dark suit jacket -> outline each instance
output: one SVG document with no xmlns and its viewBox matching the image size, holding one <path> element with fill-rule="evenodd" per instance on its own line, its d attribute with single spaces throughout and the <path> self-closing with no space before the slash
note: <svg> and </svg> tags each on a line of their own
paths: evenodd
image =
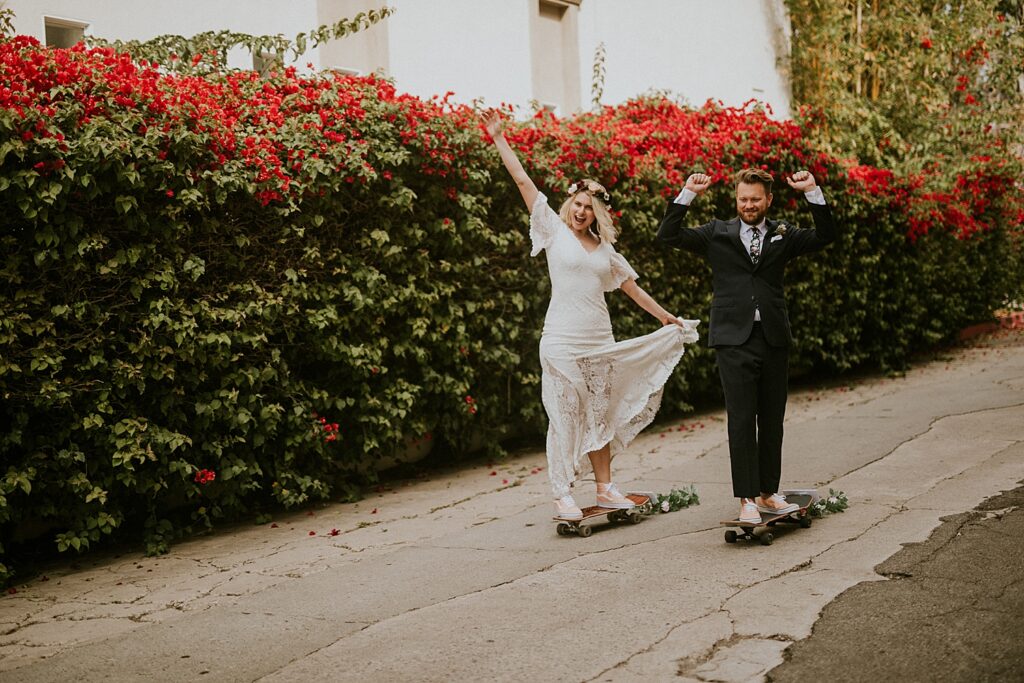
<svg viewBox="0 0 1024 683">
<path fill-rule="evenodd" d="M 828 205 L 809 204 L 816 230 L 802 229 L 787 225 L 782 239 L 774 239 L 781 222 L 766 220 L 767 235 L 763 239 L 761 257 L 755 267 L 739 236 L 741 224 L 738 217 L 728 221 L 715 220 L 698 227 L 683 227 L 689 207 L 672 202 L 658 230 L 658 239 L 671 246 L 687 250 L 706 257 L 711 265 L 713 284 L 713 297 L 709 330 L 709 345 L 713 347 L 743 344 L 749 336 L 753 325 L 755 308 L 759 308 L 763 332 L 768 343 L 773 346 L 785 346 L 793 341 L 783 287 L 785 265 L 792 258 L 821 249 L 836 238 L 838 230 Z"/>
</svg>

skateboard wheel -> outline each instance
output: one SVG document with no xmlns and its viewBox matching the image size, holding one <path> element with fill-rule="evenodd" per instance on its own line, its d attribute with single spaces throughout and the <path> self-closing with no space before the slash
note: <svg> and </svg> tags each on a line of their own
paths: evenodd
<svg viewBox="0 0 1024 683">
<path fill-rule="evenodd" d="M 579 526 L 577 533 L 580 537 L 585 537 L 583 538 L 589 537 L 592 533 L 591 527 L 587 526 Z"/>
<path fill-rule="evenodd" d="M 564 536 L 570 533 L 569 529 L 569 525 L 564 523 L 559 523 L 556 527 L 556 531 L 559 536 Z"/>
<path fill-rule="evenodd" d="M 631 524 L 639 524 L 642 520 L 642 515 L 638 512 L 633 512 L 628 515 L 628 519 Z"/>
<path fill-rule="evenodd" d="M 737 533 L 733 530 L 726 530 L 725 533 L 725 541 L 728 543 L 735 543 L 737 540 Z"/>
<path fill-rule="evenodd" d="M 765 531 L 760 537 L 760 541 L 762 545 L 768 546 L 773 543 L 774 537 L 771 533 Z"/>
<path fill-rule="evenodd" d="M 614 512 L 608 513 L 607 518 L 609 522 L 615 523 L 621 521 L 622 517 L 620 512 L 616 511 Z"/>
<path fill-rule="evenodd" d="M 810 516 L 806 516 L 801 517 L 799 523 L 801 528 L 809 528 L 812 524 L 812 520 Z"/>
</svg>

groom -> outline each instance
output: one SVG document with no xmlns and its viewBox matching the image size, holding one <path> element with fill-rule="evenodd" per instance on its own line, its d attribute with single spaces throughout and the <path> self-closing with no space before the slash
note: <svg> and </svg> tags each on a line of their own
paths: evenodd
<svg viewBox="0 0 1024 683">
<path fill-rule="evenodd" d="M 837 229 L 822 191 L 809 171 L 800 171 L 785 179 L 793 189 L 805 194 L 817 229 L 799 229 L 765 217 L 772 202 L 772 175 L 759 169 L 744 169 L 735 176 L 737 217 L 727 221 L 715 220 L 698 227 L 683 227 L 690 203 L 713 184 L 709 175 L 691 174 L 679 196 L 670 204 L 658 232 L 658 239 L 666 244 L 699 254 L 709 260 L 713 281 L 709 345 L 714 348 L 726 402 L 733 491 L 740 500 L 740 520 L 758 523 L 762 512 L 772 514 L 791 512 L 799 508 L 779 495 L 783 423 L 787 398 L 788 348 L 792 338 L 783 289 L 785 264 L 792 258 L 821 249 L 836 238 Z"/>
</svg>

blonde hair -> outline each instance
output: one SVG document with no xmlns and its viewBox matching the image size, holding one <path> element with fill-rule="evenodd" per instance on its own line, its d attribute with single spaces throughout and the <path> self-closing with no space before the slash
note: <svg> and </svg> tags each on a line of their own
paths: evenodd
<svg viewBox="0 0 1024 683">
<path fill-rule="evenodd" d="M 590 229 L 596 232 L 601 241 L 614 244 L 617 238 L 617 233 L 609 207 L 607 190 L 599 183 L 589 178 L 575 183 L 569 188 L 570 194 L 560 207 L 559 216 L 567 226 L 572 226 L 571 217 L 571 206 L 573 201 L 578 194 L 587 194 L 591 199 L 591 204 L 596 218 Z"/>
</svg>

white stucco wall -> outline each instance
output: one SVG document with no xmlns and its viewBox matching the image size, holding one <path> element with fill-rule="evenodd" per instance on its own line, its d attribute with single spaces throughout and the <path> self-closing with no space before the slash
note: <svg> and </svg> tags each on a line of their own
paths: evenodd
<svg viewBox="0 0 1024 683">
<path fill-rule="evenodd" d="M 787 37 L 779 31 L 788 24 L 783 3 L 778 0 L 635 0 L 583 0 L 580 11 L 580 55 L 583 101 L 589 103 L 595 50 L 600 42 L 604 42 L 606 72 L 602 103 L 615 104 L 650 90 L 667 90 L 683 97 L 691 104 L 700 105 L 708 99 L 720 99 L 728 105 L 738 105 L 752 98 L 770 103 L 778 118 L 789 116 L 790 92 L 787 79 L 783 76 Z"/>
<path fill-rule="evenodd" d="M 397 10 L 389 19 L 390 73 L 399 89 L 422 97 L 454 91 L 458 102 L 468 102 L 481 97 L 489 106 L 505 102 L 524 105 L 531 99 L 531 75 L 529 21 L 530 0 L 391 0 L 388 4 Z"/>
<path fill-rule="evenodd" d="M 788 22 L 782 0 L 582 0 L 579 16 L 579 54 L 582 107 L 589 107 L 594 53 L 598 43 L 604 42 L 606 49 L 603 103 L 614 104 L 651 90 L 669 90 L 697 106 L 711 97 L 735 106 L 753 98 L 769 103 L 776 117 L 788 117 L 790 108 L 789 82 L 785 75 Z M 529 15 L 536 0 L 390 0 L 396 12 L 389 20 L 390 74 L 400 89 L 425 97 L 454 90 L 457 101 L 468 102 L 478 97 L 490 106 L 505 101 L 525 107 L 532 99 Z"/>
<path fill-rule="evenodd" d="M 318 27 L 315 0 L 163 0 L 6 0 L 6 6 L 16 12 L 15 27 L 17 33 L 34 36 L 43 42 L 45 34 L 43 17 L 48 16 L 90 23 L 85 33 L 109 39 L 145 40 L 164 34 L 191 36 L 205 31 L 226 29 L 255 35 L 276 34 L 280 33 L 289 38 Z M 252 61 L 247 51 L 235 51 L 230 57 L 230 67 L 252 68 Z M 316 51 L 311 51 L 296 61 L 303 65 L 310 61 L 319 67 Z"/>
</svg>

